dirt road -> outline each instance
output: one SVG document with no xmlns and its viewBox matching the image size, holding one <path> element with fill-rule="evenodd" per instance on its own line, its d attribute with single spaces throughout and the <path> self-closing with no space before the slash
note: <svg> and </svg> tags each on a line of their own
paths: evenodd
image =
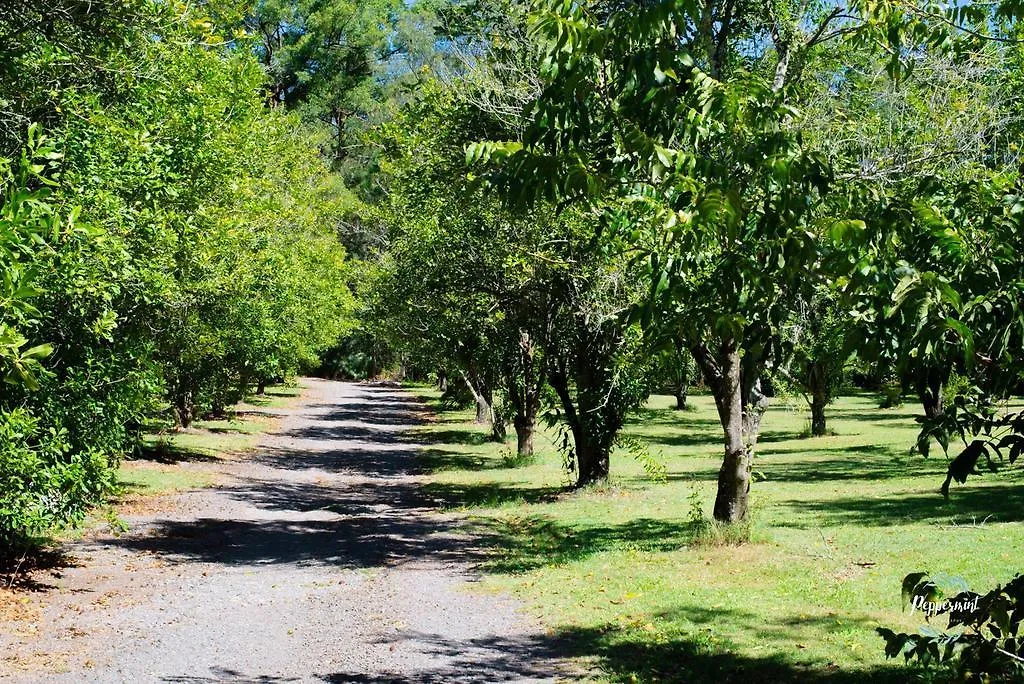
<svg viewBox="0 0 1024 684">
<path fill-rule="evenodd" d="M 473 591 L 474 540 L 457 530 L 457 519 L 434 513 L 423 499 L 412 467 L 416 446 L 409 428 L 421 420 L 421 405 L 396 388 L 310 380 L 297 407 L 293 408 L 253 456 L 220 465 L 223 485 L 177 495 L 163 511 L 129 519 L 132 530 L 119 538 L 105 536 L 75 544 L 70 553 L 80 561 L 53 580 L 56 586 L 40 604 L 36 631 L 16 626 L 0 642 L 22 669 L 11 670 L 14 681 L 49 682 L 437 682 L 550 681 L 562 671 L 539 626 L 522 615 L 514 601 Z"/>
</svg>

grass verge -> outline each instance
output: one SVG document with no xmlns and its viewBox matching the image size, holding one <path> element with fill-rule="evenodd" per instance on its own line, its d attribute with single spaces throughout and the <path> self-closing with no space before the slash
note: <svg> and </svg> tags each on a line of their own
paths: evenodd
<svg viewBox="0 0 1024 684">
<path fill-rule="evenodd" d="M 901 611 L 901 578 L 915 570 L 961 575 L 975 589 L 987 589 L 1019 573 L 1024 541 L 1024 478 L 1019 470 L 981 476 L 953 490 L 947 502 L 938 493 L 947 462 L 940 453 L 927 460 L 909 452 L 917 433 L 914 406 L 881 410 L 872 396 L 846 397 L 829 408 L 830 436 L 802 438 L 807 416 L 796 404 L 776 403 L 766 416 L 756 459 L 750 543 L 737 545 L 708 527 L 721 453 L 720 430 L 712 398 L 693 396 L 694 412 L 673 411 L 670 397 L 655 396 L 629 423 L 625 433 L 647 444 L 650 457 L 664 465 L 664 482 L 651 482 L 641 462 L 625 451 L 614 455 L 608 484 L 568 493 L 553 435 L 538 434 L 535 461 L 514 468 L 513 443 L 492 444 L 469 412 L 440 412 L 437 393 L 428 388 L 414 388 L 437 411 L 436 420 L 423 428 L 421 464 L 430 474 L 426 489 L 440 506 L 461 511 L 493 552 L 483 566 L 485 588 L 515 593 L 547 624 L 561 648 L 590 661 L 608 681 L 728 682 L 760 677 L 770 681 L 906 681 L 913 673 L 886 659 L 875 626 L 916 630 L 924 619 Z"/>
</svg>

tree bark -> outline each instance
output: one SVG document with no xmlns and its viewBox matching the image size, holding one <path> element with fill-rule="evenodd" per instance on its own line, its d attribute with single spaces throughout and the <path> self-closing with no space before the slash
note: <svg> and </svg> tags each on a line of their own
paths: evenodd
<svg viewBox="0 0 1024 684">
<path fill-rule="evenodd" d="M 179 389 L 175 399 L 175 409 L 179 426 L 183 428 L 189 428 L 193 419 L 194 409 L 193 396 L 191 390 Z"/>
<path fill-rule="evenodd" d="M 606 480 L 609 474 L 610 464 L 609 450 L 584 438 L 576 443 L 576 452 L 578 475 L 576 487 L 581 487 Z"/>
<path fill-rule="evenodd" d="M 474 422 L 478 424 L 488 424 L 492 425 L 496 422 L 493 409 L 493 397 L 491 389 L 475 371 L 471 370 L 462 374 L 464 381 L 474 398 L 476 405 L 476 414 Z"/>
<path fill-rule="evenodd" d="M 539 387 L 525 388 L 520 392 L 514 387 L 509 389 L 509 398 L 515 406 L 515 415 L 513 419 L 513 424 L 517 437 L 517 456 L 521 459 L 531 459 L 534 454 L 533 440 L 536 426 L 537 417 L 540 407 L 540 396 Z M 523 378 L 524 382 L 529 383 L 529 379 Z"/>
<path fill-rule="evenodd" d="M 812 393 L 811 412 L 811 432 L 812 436 L 822 436 L 826 434 L 826 420 L 825 409 L 827 402 L 825 395 L 821 393 Z"/>
<path fill-rule="evenodd" d="M 748 512 L 748 499 L 750 483 L 750 466 L 749 451 L 744 439 L 745 426 L 740 367 L 740 356 L 734 341 L 729 340 L 723 346 L 721 374 L 715 399 L 724 435 L 724 456 L 718 479 L 718 488 L 714 509 L 714 519 L 728 523 L 736 523 L 745 519 Z M 748 425 L 747 430 L 754 426 Z"/>
<path fill-rule="evenodd" d="M 688 387 L 684 385 L 680 387 L 676 387 L 675 394 L 676 403 L 675 410 L 685 410 L 687 407 L 687 401 Z"/>
<path fill-rule="evenodd" d="M 745 403 L 741 369 L 742 360 L 735 340 L 725 339 L 714 351 L 704 344 L 695 345 L 691 350 L 714 396 L 723 431 L 724 443 L 724 455 L 718 478 L 718 486 L 714 508 L 714 519 L 731 525 L 747 518 L 752 448 L 760 425 L 760 419 L 768 400 L 761 394 L 758 382 L 751 383 Z"/>
<path fill-rule="evenodd" d="M 811 424 L 811 436 L 823 436 L 826 432 L 826 420 L 825 409 L 829 400 L 828 381 L 824 369 L 820 364 L 812 362 L 808 370 L 808 388 L 810 392 Z"/>
<path fill-rule="evenodd" d="M 476 404 L 476 413 L 474 422 L 478 424 L 487 424 L 492 422 L 492 407 L 490 402 L 483 393 L 474 391 L 474 397 Z"/>
<path fill-rule="evenodd" d="M 517 436 L 517 456 L 524 460 L 532 459 L 534 452 L 533 439 L 541 401 L 541 390 L 545 380 L 545 372 L 543 364 L 539 362 L 536 345 L 528 331 L 520 330 L 515 352 L 511 354 L 509 362 L 505 369 L 508 399 L 515 408 L 513 423 Z"/>
<path fill-rule="evenodd" d="M 257 393 L 260 397 L 261 396 L 265 395 L 266 391 L 267 383 L 266 379 L 262 379 L 258 382 Z"/>
<path fill-rule="evenodd" d="M 934 419 L 943 415 L 944 409 L 943 404 L 942 389 L 943 383 L 939 380 L 935 378 L 930 378 L 928 384 L 919 393 L 919 397 L 921 401 L 925 412 L 925 416 L 929 419 Z"/>
<path fill-rule="evenodd" d="M 514 420 L 514 425 L 517 437 L 517 458 L 525 460 L 532 459 L 534 455 L 534 445 L 535 419 L 531 419 L 525 416 L 517 415 Z"/>
<path fill-rule="evenodd" d="M 564 371 L 550 374 L 550 384 L 560 399 L 565 419 L 573 435 L 577 477 L 575 487 L 579 488 L 606 479 L 609 473 L 610 457 L 609 459 L 610 444 L 602 444 L 596 433 L 584 425 L 570 391 L 567 376 Z M 585 411 L 586 407 L 581 407 L 581 411 Z"/>
</svg>

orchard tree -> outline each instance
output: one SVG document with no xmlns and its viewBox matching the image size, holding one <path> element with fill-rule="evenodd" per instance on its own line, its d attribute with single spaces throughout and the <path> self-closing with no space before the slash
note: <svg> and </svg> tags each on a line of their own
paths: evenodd
<svg viewBox="0 0 1024 684">
<path fill-rule="evenodd" d="M 421 102 L 408 106 L 396 123 L 381 128 L 381 167 L 389 195 L 388 222 L 395 227 L 388 250 L 381 255 L 381 277 L 370 288 L 380 305 L 378 318 L 395 344 L 436 367 L 457 368 L 464 374 L 480 406 L 488 406 L 492 395 L 500 387 L 514 413 L 518 452 L 526 458 L 532 453 L 535 425 L 540 415 L 544 381 L 551 385 L 556 399 L 549 418 L 566 426 L 562 445 L 578 486 L 600 480 L 608 475 L 609 455 L 627 411 L 647 395 L 636 330 L 630 331 L 629 312 L 639 298 L 638 279 L 630 275 L 631 263 L 618 246 L 600 238 L 608 214 L 552 211 L 545 207 L 525 214 L 513 213 L 485 189 L 467 179 L 463 142 L 501 129 L 504 124 L 470 101 L 460 100 L 450 90 L 428 88 Z"/>
<path fill-rule="evenodd" d="M 822 436 L 827 432 L 826 407 L 837 397 L 843 382 L 846 363 L 850 355 L 849 343 L 851 339 L 852 318 L 842 307 L 838 293 L 831 286 L 819 286 L 808 301 L 799 303 L 794 316 L 788 327 L 792 346 L 791 358 L 780 369 L 784 378 L 795 385 L 805 398 L 811 411 L 811 436 Z"/>
<path fill-rule="evenodd" d="M 965 23 L 987 16 L 988 8 L 962 7 L 943 14 L 930 6 L 895 3 L 774 3 L 745 5 L 727 0 L 698 3 L 671 0 L 627 7 L 606 3 L 539 2 L 533 20 L 533 35 L 541 42 L 543 90 L 530 107 L 531 121 L 520 142 L 474 145 L 468 156 L 492 161 L 492 179 L 514 202 L 546 197 L 561 202 L 601 202 L 610 196 L 627 198 L 635 207 L 646 207 L 646 219 L 631 222 L 629 240 L 649 256 L 650 296 L 644 322 L 682 335 L 716 400 L 725 438 L 725 451 L 714 511 L 717 520 L 732 523 L 746 518 L 752 455 L 766 401 L 759 388 L 760 376 L 788 352 L 780 330 L 791 314 L 791 303 L 807 299 L 819 276 L 823 236 L 840 217 L 826 201 L 834 180 L 830 162 L 804 139 L 799 105 L 809 91 L 830 81 L 808 77 L 816 55 L 841 41 L 862 52 L 885 48 L 890 75 L 905 74 L 914 55 L 934 44 L 942 44 Z"/>
</svg>

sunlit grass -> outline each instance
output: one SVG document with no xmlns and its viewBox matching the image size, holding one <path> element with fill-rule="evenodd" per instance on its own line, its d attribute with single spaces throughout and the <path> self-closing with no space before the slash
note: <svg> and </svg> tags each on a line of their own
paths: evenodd
<svg viewBox="0 0 1024 684">
<path fill-rule="evenodd" d="M 492 558 L 483 565 L 486 587 L 513 591 L 562 636 L 570 649 L 591 656 L 611 680 L 729 681 L 754 672 L 770 681 L 863 679 L 903 681 L 908 673 L 885 661 L 876 625 L 914 629 L 923 621 L 900 611 L 900 585 L 905 574 L 918 570 L 961 575 L 977 590 L 1007 581 L 1022 569 L 1024 489 L 1020 471 L 986 474 L 952 490 L 949 502 L 938 493 L 947 462 L 939 450 L 927 461 L 909 450 L 916 440 L 915 406 L 879 410 L 874 396 L 845 397 L 829 409 L 831 436 L 804 439 L 808 415 L 799 405 L 777 402 L 766 415 L 754 469 L 752 542 L 743 546 L 694 545 L 694 501 L 710 517 L 721 450 L 717 417 L 711 397 L 693 396 L 696 412 L 672 411 L 671 398 L 657 396 L 628 424 L 627 433 L 642 439 L 667 469 L 667 483 L 652 483 L 628 451 L 613 456 L 611 481 L 606 485 L 571 494 L 551 434 L 537 436 L 538 456 L 533 465 L 507 467 L 513 445 L 486 443 L 484 429 L 471 424 L 471 412 L 445 413 L 424 429 L 423 465 L 432 473 L 427 491 L 443 506 L 465 510 L 474 528 L 493 544 Z M 434 401 L 436 392 L 415 388 Z"/>
</svg>

